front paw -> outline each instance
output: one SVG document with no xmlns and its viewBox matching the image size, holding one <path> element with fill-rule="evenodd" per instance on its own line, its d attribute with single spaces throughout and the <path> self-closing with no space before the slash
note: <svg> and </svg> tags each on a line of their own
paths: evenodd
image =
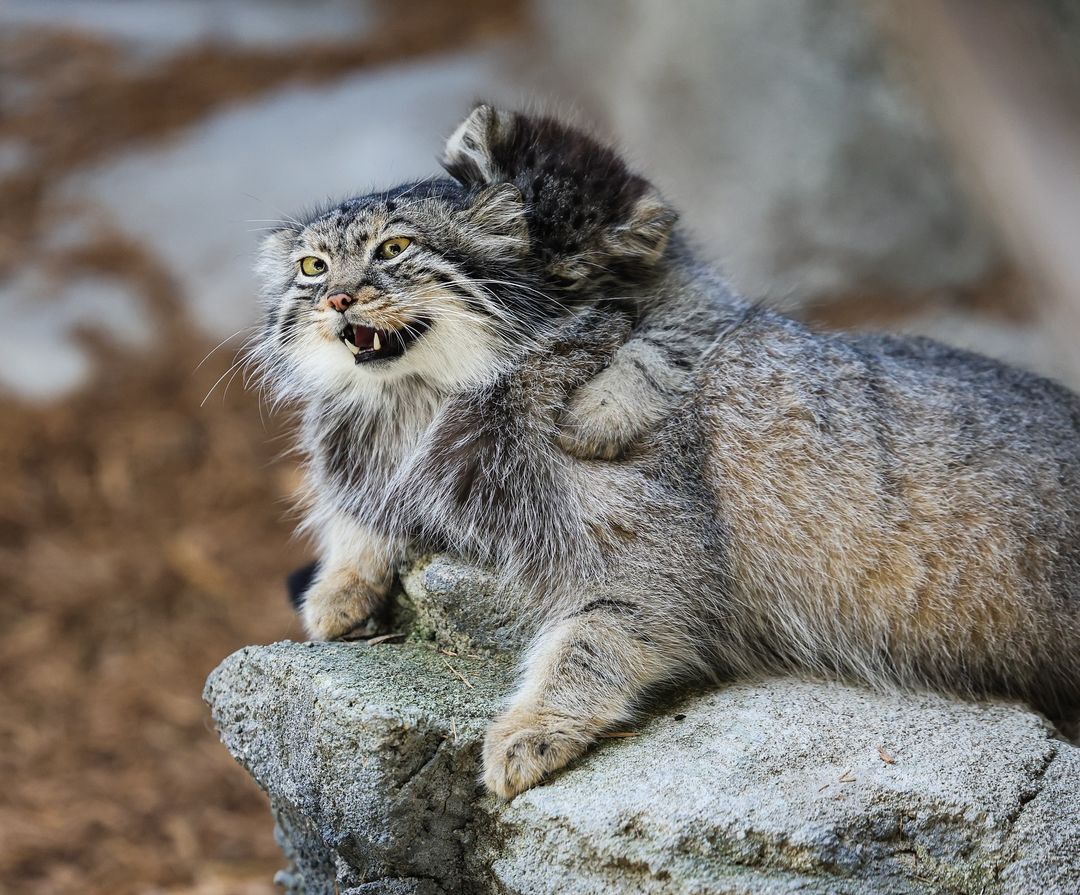
<svg viewBox="0 0 1080 895">
<path fill-rule="evenodd" d="M 576 390 L 570 395 L 559 422 L 559 444 L 568 453 L 580 459 L 613 459 L 621 454 L 641 432 L 640 408 L 629 406 L 624 389 L 620 387 L 614 368 L 609 368 Z"/>
<path fill-rule="evenodd" d="M 581 723 L 568 717 L 520 710 L 513 710 L 499 717 L 489 729 L 485 738 L 483 759 L 485 787 L 502 799 L 508 799 L 533 786 L 549 774 L 563 767 L 586 750 L 594 738 Z"/>
<path fill-rule="evenodd" d="M 323 576 L 310 588 L 305 597 L 302 613 L 303 623 L 310 637 L 319 640 L 362 639 L 382 633 L 380 618 L 386 601 L 386 592 L 366 581 L 353 571 L 341 571 Z"/>
</svg>

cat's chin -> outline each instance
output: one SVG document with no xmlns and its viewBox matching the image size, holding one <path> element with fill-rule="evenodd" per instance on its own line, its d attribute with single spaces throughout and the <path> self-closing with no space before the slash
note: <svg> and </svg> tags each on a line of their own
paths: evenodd
<svg viewBox="0 0 1080 895">
<path fill-rule="evenodd" d="M 339 339 L 352 356 L 356 365 L 388 362 L 401 358 L 416 341 L 421 338 L 430 327 L 430 321 L 423 318 L 418 318 L 396 329 L 379 329 L 360 324 L 349 324 L 340 335 Z"/>
</svg>

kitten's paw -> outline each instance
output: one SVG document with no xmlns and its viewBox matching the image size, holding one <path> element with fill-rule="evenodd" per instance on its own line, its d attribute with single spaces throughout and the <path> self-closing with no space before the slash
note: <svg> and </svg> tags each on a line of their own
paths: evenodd
<svg viewBox="0 0 1080 895">
<path fill-rule="evenodd" d="M 580 723 L 566 717 L 535 713 L 522 710 L 513 710 L 494 720 L 485 737 L 483 761 L 485 787 L 505 800 L 535 785 L 550 773 L 561 768 L 586 751 L 593 738 Z"/>
<path fill-rule="evenodd" d="M 628 402 L 626 392 L 618 378 L 619 372 L 613 365 L 571 393 L 559 421 L 559 445 L 571 455 L 583 459 L 613 459 L 621 454 L 646 426 L 647 422 L 641 419 L 641 410 Z"/>
<path fill-rule="evenodd" d="M 385 604 L 386 593 L 367 582 L 353 571 L 342 571 L 324 576 L 312 586 L 305 596 L 302 614 L 304 626 L 310 636 L 317 640 L 362 639 L 382 633 L 380 616 Z"/>
</svg>

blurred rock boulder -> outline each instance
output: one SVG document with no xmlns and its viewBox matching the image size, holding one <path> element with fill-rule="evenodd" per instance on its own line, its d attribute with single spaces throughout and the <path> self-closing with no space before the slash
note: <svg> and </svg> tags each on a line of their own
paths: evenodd
<svg viewBox="0 0 1080 895">
<path fill-rule="evenodd" d="M 603 0 L 581 5 L 564 0 L 538 0 L 536 11 L 542 51 L 534 75 L 570 104 L 585 105 L 589 117 L 603 119 L 640 164 L 684 211 L 706 254 L 722 262 L 740 292 L 798 303 L 867 291 L 910 292 L 967 285 L 984 279 L 997 263 L 995 245 L 986 226 L 960 190 L 940 138 L 914 94 L 889 63 L 888 48 L 874 14 L 880 4 L 841 0 L 682 0 L 671 4 L 640 0 Z"/>
</svg>

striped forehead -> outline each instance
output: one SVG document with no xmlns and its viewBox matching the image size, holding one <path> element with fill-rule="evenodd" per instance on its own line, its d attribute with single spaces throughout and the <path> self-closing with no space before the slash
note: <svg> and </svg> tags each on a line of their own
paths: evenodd
<svg viewBox="0 0 1080 895">
<path fill-rule="evenodd" d="M 354 255 L 377 238 L 391 218 L 390 212 L 384 204 L 370 206 L 343 206 L 310 226 L 306 239 L 314 250 L 330 255 Z"/>
</svg>

